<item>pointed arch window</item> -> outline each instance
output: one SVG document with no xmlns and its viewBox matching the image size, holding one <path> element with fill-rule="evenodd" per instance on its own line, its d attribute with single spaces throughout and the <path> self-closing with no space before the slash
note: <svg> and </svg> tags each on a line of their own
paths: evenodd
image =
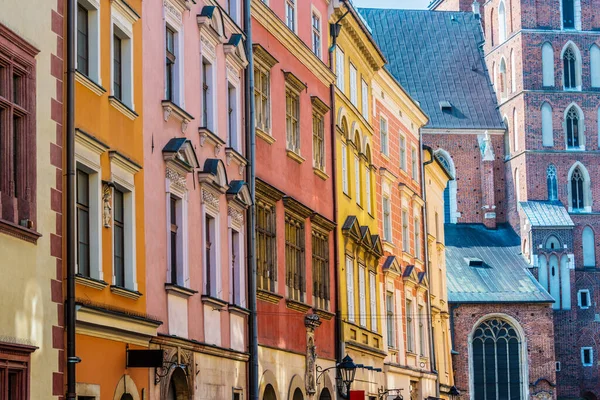
<svg viewBox="0 0 600 400">
<path fill-rule="evenodd" d="M 589 267 L 593 268 L 596 264 L 595 255 L 595 237 L 593 230 L 588 226 L 584 228 L 582 235 L 583 259 L 583 263 L 584 267 L 589 268 Z"/>
<path fill-rule="evenodd" d="M 499 6 L 498 12 L 499 34 L 499 43 L 503 43 L 506 39 L 506 11 L 504 1 L 502 1 Z"/>
<path fill-rule="evenodd" d="M 499 71 L 499 85 L 498 89 L 503 99 L 507 97 L 507 81 L 506 83 L 507 76 L 506 63 L 503 57 L 501 60 Z"/>
<path fill-rule="evenodd" d="M 557 178 L 556 167 L 552 164 L 547 167 L 547 184 L 548 196 L 548 200 L 553 201 L 558 200 L 558 196 L 557 189 L 558 187 L 557 182 Z"/>
<path fill-rule="evenodd" d="M 549 103 L 544 103 L 541 108 L 542 120 L 542 138 L 544 147 L 553 147 L 554 143 L 553 142 L 553 127 L 552 112 L 552 108 Z"/>
<path fill-rule="evenodd" d="M 550 43 L 546 42 L 542 47 L 542 58 L 543 80 L 543 87 L 554 87 L 554 49 Z"/>
<path fill-rule="evenodd" d="M 512 325 L 503 319 L 495 318 L 483 322 L 475 329 L 472 339 L 472 361 L 474 399 L 479 400 L 506 399 L 519 400 L 523 399 L 522 375 L 521 364 L 522 345 L 520 336 Z"/>
<path fill-rule="evenodd" d="M 581 146 L 580 129 L 580 118 L 577 110 L 574 106 L 569 109 L 567 113 L 565 121 L 567 141 L 567 148 L 578 148 Z"/>
<path fill-rule="evenodd" d="M 575 52 L 570 45 L 566 50 L 563 55 L 563 66 L 564 70 L 563 73 L 564 85 L 565 89 L 576 89 L 578 85 L 577 82 L 577 56 Z"/>
<path fill-rule="evenodd" d="M 578 166 L 573 172 L 571 178 L 571 196 L 572 206 L 573 210 L 584 210 L 584 178 L 582 172 Z"/>
<path fill-rule="evenodd" d="M 594 43 L 590 49 L 590 64 L 591 86 L 595 88 L 600 87 L 600 47 Z"/>
</svg>

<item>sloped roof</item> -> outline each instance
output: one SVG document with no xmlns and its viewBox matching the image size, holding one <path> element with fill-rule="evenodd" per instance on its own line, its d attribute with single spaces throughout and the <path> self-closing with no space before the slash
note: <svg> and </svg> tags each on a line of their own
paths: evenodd
<svg viewBox="0 0 600 400">
<path fill-rule="evenodd" d="M 528 201 L 519 203 L 521 208 L 524 212 L 532 227 L 573 227 L 574 223 L 563 204 L 559 201 Z"/>
<path fill-rule="evenodd" d="M 418 101 L 430 120 L 427 127 L 457 129 L 505 129 L 502 121 L 483 57 L 481 46 L 484 40 L 479 21 L 472 13 L 418 10 L 368 9 L 358 9 L 371 28 L 373 37 L 389 62 L 385 67 L 413 98 Z M 442 110 L 442 102 L 450 102 L 451 109 Z"/>
<path fill-rule="evenodd" d="M 518 302 L 545 303 L 553 303 L 553 299 L 537 281 L 529 271 L 527 263 L 521 254 L 520 239 L 509 225 L 499 225 L 496 230 L 489 230 L 480 224 L 445 224 L 446 259 L 448 286 L 448 300 L 452 303 L 514 303 Z M 469 266 L 469 259 L 479 259 L 484 262 L 478 266 Z"/>
</svg>

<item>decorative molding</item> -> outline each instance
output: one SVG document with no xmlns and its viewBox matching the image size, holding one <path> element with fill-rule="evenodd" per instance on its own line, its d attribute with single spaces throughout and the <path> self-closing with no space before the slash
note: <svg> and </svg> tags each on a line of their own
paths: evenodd
<svg viewBox="0 0 600 400">
<path fill-rule="evenodd" d="M 238 226 L 243 226 L 244 216 L 242 212 L 233 207 L 229 206 L 228 209 L 228 216 L 231 217 L 233 223 Z"/>
<path fill-rule="evenodd" d="M 35 47 L 28 42 L 24 40 L 21 36 L 14 32 L 4 25 L 0 23 L 0 36 L 5 38 L 9 42 L 13 44 L 19 48 L 19 52 L 23 52 L 31 57 L 35 57 L 40 51 Z M 29 65 L 29 62 L 26 60 L 19 60 L 19 62 L 23 62 Z"/>
<path fill-rule="evenodd" d="M 142 293 L 113 285 L 111 285 L 110 289 L 112 293 L 124 297 L 135 300 L 138 300 L 142 295 Z"/>
<path fill-rule="evenodd" d="M 180 297 L 188 298 L 197 293 L 198 293 L 198 291 L 185 287 L 179 285 L 166 283 L 165 285 L 165 289 L 167 293 L 177 295 Z"/>
<path fill-rule="evenodd" d="M 257 197 L 261 197 L 265 198 L 265 197 L 273 202 L 276 202 L 282 199 L 284 195 L 284 193 L 272 186 L 267 183 L 259 178 L 256 178 L 256 186 L 255 190 L 256 190 Z"/>
<path fill-rule="evenodd" d="M 248 162 L 246 158 L 244 157 L 238 152 L 233 148 L 229 147 L 228 146 L 225 150 L 226 158 L 226 166 L 230 166 L 232 161 L 235 160 L 238 165 L 238 173 L 243 176 L 244 169 L 246 166 Z"/>
<path fill-rule="evenodd" d="M 108 283 L 104 281 L 95 279 L 78 274 L 75 277 L 75 282 L 78 284 L 89 287 L 99 290 L 103 290 L 104 288 L 108 286 Z"/>
<path fill-rule="evenodd" d="M 172 114 L 177 120 L 181 121 L 181 130 L 184 134 L 190 121 L 195 119 L 194 117 L 181 108 L 171 101 L 167 100 L 163 100 L 161 103 L 163 108 L 163 117 L 166 123 L 170 118 Z"/>
<path fill-rule="evenodd" d="M 112 224 L 112 190 L 111 185 L 105 183 L 102 190 L 103 194 L 102 201 L 103 199 L 103 226 L 106 228 L 111 228 Z"/>
<path fill-rule="evenodd" d="M 75 130 L 76 136 L 75 138 L 76 144 L 79 144 L 90 150 L 97 155 L 101 155 L 102 154 L 109 149 L 108 145 L 102 142 L 95 137 L 85 132 L 80 129 L 76 128 Z"/>
<path fill-rule="evenodd" d="M 214 297 L 209 295 L 202 295 L 201 298 L 202 303 L 211 307 L 215 310 L 219 311 L 223 309 L 229 304 L 225 301 Z"/>
<path fill-rule="evenodd" d="M 220 43 L 220 39 L 216 39 L 212 40 L 206 37 L 206 35 L 201 35 L 202 55 L 214 61 L 216 58 L 216 43 Z"/>
<path fill-rule="evenodd" d="M 261 65 L 265 68 L 270 69 L 278 63 L 278 60 L 267 51 L 262 45 L 258 43 L 254 43 L 252 47 L 253 47 L 253 53 L 254 61 Z"/>
<path fill-rule="evenodd" d="M 257 289 L 257 299 L 273 304 L 279 304 L 279 303 L 283 298 L 284 297 L 275 293 L 271 292 L 261 289 Z"/>
<path fill-rule="evenodd" d="M 130 5 L 123 0 L 111 0 L 111 5 L 117 9 L 127 20 L 131 24 L 132 24 L 139 20 L 140 16 Z"/>
<path fill-rule="evenodd" d="M 283 73 L 285 78 L 286 86 L 287 86 L 291 89 L 297 93 L 299 93 L 307 89 L 307 85 L 299 78 L 291 72 L 289 71 L 282 70 Z"/>
<path fill-rule="evenodd" d="M 113 96 L 109 96 L 109 103 L 116 109 L 122 113 L 131 120 L 135 120 L 139 115 L 133 110 L 126 105 L 124 103 Z"/>
<path fill-rule="evenodd" d="M 186 176 L 182 175 L 173 169 L 168 167 L 166 169 L 166 177 L 170 182 L 171 185 L 176 187 L 182 190 L 187 190 L 187 181 Z"/>
<path fill-rule="evenodd" d="M 312 225 L 316 225 L 313 227 L 321 228 L 329 232 L 333 231 L 336 225 L 335 222 L 334 222 L 323 216 L 322 215 L 315 212 L 310 216 Z"/>
<path fill-rule="evenodd" d="M 181 24 L 183 20 L 183 10 L 191 10 L 191 0 L 173 0 L 171 1 L 167 0 L 163 0 L 163 5 L 165 10 L 165 14 L 167 14 L 177 21 Z"/>
<path fill-rule="evenodd" d="M 203 189 L 202 190 L 202 203 L 216 210 L 220 209 L 219 208 L 219 198 L 214 194 L 210 191 Z"/>
<path fill-rule="evenodd" d="M 330 178 L 330 176 L 320 169 L 315 167 L 313 167 L 313 171 L 315 175 L 316 175 L 321 179 L 325 181 Z"/>
<path fill-rule="evenodd" d="M 139 172 L 142 168 L 142 166 L 124 155 L 116 150 L 109 150 L 109 157 L 112 163 L 119 167 L 123 169 L 127 172 L 134 175 Z"/>
<path fill-rule="evenodd" d="M 294 151 L 292 150 L 286 150 L 286 152 L 287 156 L 299 164 L 301 164 L 306 160 L 303 157 Z"/>
<path fill-rule="evenodd" d="M 286 299 L 286 307 L 293 310 L 303 313 L 306 313 L 311 307 L 310 305 L 302 302 L 291 299 L 287 298 L 289 299 Z"/>
<path fill-rule="evenodd" d="M 256 130 L 255 128 L 256 136 L 263 140 L 268 144 L 271 145 L 276 142 L 276 140 L 273 136 L 266 132 L 260 129 L 256 128 Z"/>
<path fill-rule="evenodd" d="M 323 116 L 328 112 L 329 112 L 330 108 L 327 104 L 318 97 L 316 96 L 311 96 L 311 101 L 313 108 L 314 111 Z"/>
<path fill-rule="evenodd" d="M 318 315 L 320 319 L 327 321 L 332 320 L 335 315 L 336 314 L 329 311 L 317 308 L 313 308 L 313 311 Z"/>
<path fill-rule="evenodd" d="M 207 141 L 214 146 L 215 158 L 219 155 L 221 148 L 225 146 L 226 142 L 222 139 L 216 134 L 209 129 L 205 127 L 200 127 L 199 129 L 200 141 L 200 145 L 203 147 Z"/>
<path fill-rule="evenodd" d="M 104 88 L 79 71 L 76 71 L 75 76 L 75 80 L 91 91 L 98 96 L 101 96 L 107 92 Z"/>
<path fill-rule="evenodd" d="M 290 196 L 284 196 L 283 199 L 285 210 L 286 212 L 290 212 L 294 214 L 303 219 L 305 219 L 314 214 L 314 211 Z"/>
<path fill-rule="evenodd" d="M 250 314 L 250 310 L 234 304 L 229 304 L 228 306 L 228 310 L 230 314 L 234 314 L 242 317 L 246 317 Z"/>
</svg>

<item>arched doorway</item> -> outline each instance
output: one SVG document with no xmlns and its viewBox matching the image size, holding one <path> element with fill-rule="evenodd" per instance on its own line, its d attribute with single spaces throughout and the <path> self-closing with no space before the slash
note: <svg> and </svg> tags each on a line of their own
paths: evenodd
<svg viewBox="0 0 600 400">
<path fill-rule="evenodd" d="M 126 393 L 121 396 L 120 400 L 134 400 L 132 395 L 128 393 Z"/>
<path fill-rule="evenodd" d="M 296 388 L 295 392 L 294 390 L 294 394 L 292 400 L 304 400 L 304 398 L 302 392 L 299 388 Z"/>
<path fill-rule="evenodd" d="M 272 385 L 268 384 L 265 388 L 264 394 L 263 396 L 263 400 L 277 400 L 277 398 L 275 392 L 275 391 Z"/>
<path fill-rule="evenodd" d="M 332 398 L 330 393 L 328 389 L 326 388 L 324 388 L 321 393 L 319 397 L 319 400 L 331 400 Z"/>
<path fill-rule="evenodd" d="M 182 368 L 175 368 L 171 376 L 168 387 L 167 392 L 166 400 L 188 400 L 190 397 L 190 395 L 187 383 L 187 377 L 185 373 Z"/>
</svg>

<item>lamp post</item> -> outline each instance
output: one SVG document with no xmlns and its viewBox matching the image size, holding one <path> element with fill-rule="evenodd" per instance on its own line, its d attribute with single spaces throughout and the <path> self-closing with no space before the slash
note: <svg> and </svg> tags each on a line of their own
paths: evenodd
<svg viewBox="0 0 600 400">
<path fill-rule="evenodd" d="M 344 399 L 348 399 L 351 385 L 354 380 L 357 366 L 349 355 L 346 355 L 340 363 L 333 367 L 323 369 L 319 366 L 317 366 L 316 371 L 318 373 L 316 381 L 318 383 L 322 375 L 329 370 L 336 368 L 336 385 L 339 396 Z"/>
</svg>

